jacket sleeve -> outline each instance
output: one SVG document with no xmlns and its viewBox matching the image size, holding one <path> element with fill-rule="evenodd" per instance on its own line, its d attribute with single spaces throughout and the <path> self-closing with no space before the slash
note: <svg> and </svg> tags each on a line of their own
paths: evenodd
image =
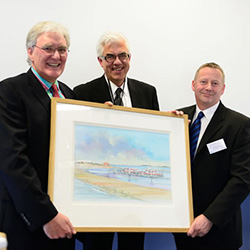
<svg viewBox="0 0 250 250">
<path fill-rule="evenodd" d="M 40 227 L 56 216 L 57 212 L 48 195 L 42 190 L 42 186 L 36 170 L 31 161 L 29 155 L 28 140 L 31 129 L 27 126 L 29 124 L 26 107 L 23 100 L 20 96 L 16 89 L 6 82 L 0 82 L 0 136 L 1 140 L 0 147 L 0 157 L 1 161 L 0 166 L 0 177 L 7 191 L 7 199 L 12 200 L 17 211 L 24 220 L 30 230 L 34 230 Z M 48 166 L 44 166 L 44 168 L 48 168 Z"/>
<path fill-rule="evenodd" d="M 154 86 L 153 89 L 152 104 L 153 108 L 151 109 L 159 111 L 159 104 L 157 94 L 156 88 Z"/>
<path fill-rule="evenodd" d="M 239 128 L 236 134 L 228 136 L 234 137 L 234 141 L 231 152 L 231 156 L 229 169 L 230 173 L 230 177 L 223 189 L 216 197 L 214 200 L 207 208 L 204 212 L 204 215 L 209 219 L 216 225 L 221 228 L 225 225 L 240 207 L 241 204 L 248 195 L 250 188 L 250 119 L 246 118 Z"/>
</svg>

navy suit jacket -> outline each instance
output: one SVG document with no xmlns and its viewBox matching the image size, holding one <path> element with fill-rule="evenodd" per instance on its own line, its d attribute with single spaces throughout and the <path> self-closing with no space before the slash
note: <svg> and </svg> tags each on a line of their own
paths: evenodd
<svg viewBox="0 0 250 250">
<path fill-rule="evenodd" d="M 230 249 L 239 248 L 242 243 L 242 226 L 240 205 L 248 195 L 250 188 L 250 119 L 243 115 L 227 108 L 221 103 L 220 103 L 211 120 L 199 144 L 192 168 L 192 183 L 193 193 L 194 217 L 203 214 L 214 223 L 210 232 L 204 237 L 196 239 L 202 243 L 208 244 L 214 242 L 215 245 L 227 246 L 219 249 Z M 207 145 L 221 139 L 225 141 L 226 149 L 210 154 Z M 196 107 L 195 105 L 181 109 L 192 121 Z"/>
<path fill-rule="evenodd" d="M 148 109 L 159 110 L 159 107 L 157 95 L 155 87 L 152 86 L 143 82 L 128 78 L 128 87 L 130 94 L 132 105 L 132 107 Z M 88 101 L 100 103 L 104 103 L 107 101 L 112 101 L 107 83 L 104 74 L 102 77 L 98 78 L 87 83 L 76 86 L 74 90 L 77 99 L 85 101 Z"/>
<path fill-rule="evenodd" d="M 10 234 L 12 229 L 17 226 L 17 223 L 23 222 L 31 231 L 40 228 L 58 213 L 47 194 L 49 153 L 50 137 L 50 106 L 51 100 L 31 70 L 27 72 L 5 80 L 0 83 L 0 139 L 1 137 L 0 149 L 0 230 Z M 65 97 L 74 99 L 74 92 L 64 84 L 59 81 L 59 87 Z M 21 230 L 20 234 L 24 233 Z"/>
</svg>

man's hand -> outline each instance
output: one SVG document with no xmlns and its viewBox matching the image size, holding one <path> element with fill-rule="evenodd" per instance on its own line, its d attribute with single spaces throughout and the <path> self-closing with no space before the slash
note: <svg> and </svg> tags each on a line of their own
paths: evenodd
<svg viewBox="0 0 250 250">
<path fill-rule="evenodd" d="M 209 220 L 202 214 L 195 218 L 195 219 L 192 224 L 187 233 L 187 235 L 192 237 L 193 238 L 197 237 L 202 237 L 206 235 L 210 230 L 213 224 L 210 220 Z"/>
<path fill-rule="evenodd" d="M 183 111 L 173 110 L 171 111 L 167 111 L 169 112 L 176 115 L 181 116 L 185 115 L 184 114 L 184 112 Z"/>
<path fill-rule="evenodd" d="M 114 105 L 111 101 L 107 101 L 104 103 L 110 107 L 112 107 Z"/>
<path fill-rule="evenodd" d="M 43 229 L 45 233 L 50 239 L 66 238 L 71 238 L 72 236 L 72 234 L 76 234 L 76 232 L 73 227 L 73 226 L 68 218 L 64 215 L 60 213 L 58 213 L 55 217 L 43 226 Z"/>
<path fill-rule="evenodd" d="M 174 110 L 170 111 L 166 111 L 169 112 L 178 116 L 183 116 L 184 114 L 184 112 L 183 111 Z M 188 119 L 188 123 L 191 123 L 191 120 Z"/>
</svg>

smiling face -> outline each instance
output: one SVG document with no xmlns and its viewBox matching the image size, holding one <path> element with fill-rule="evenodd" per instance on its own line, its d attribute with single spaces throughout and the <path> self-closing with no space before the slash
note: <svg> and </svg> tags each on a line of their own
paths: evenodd
<svg viewBox="0 0 250 250">
<path fill-rule="evenodd" d="M 100 64 L 103 68 L 108 79 L 119 87 L 120 86 L 122 85 L 125 79 L 125 78 L 130 66 L 130 57 L 129 57 L 125 60 L 121 61 L 118 56 L 120 54 L 125 53 L 129 54 L 128 49 L 126 46 L 124 41 L 120 41 L 122 42 L 115 42 L 106 44 L 103 49 L 103 53 L 102 56 L 107 56 L 105 55 L 111 54 L 117 56 L 115 60 L 111 63 L 109 63 L 104 59 L 98 56 L 98 60 Z"/>
<path fill-rule="evenodd" d="M 52 54 L 48 53 L 40 48 L 49 47 L 58 49 L 63 47 L 67 49 L 66 41 L 63 35 L 53 32 L 46 32 L 48 33 L 43 33 L 37 38 L 36 47 L 28 48 L 28 55 L 31 61 L 32 66 L 37 72 L 40 76 L 51 83 L 54 83 L 59 76 L 63 73 L 67 58 L 67 51 L 64 55 L 60 55 L 57 50 Z"/>
<path fill-rule="evenodd" d="M 192 85 L 192 90 L 194 91 L 197 105 L 202 110 L 204 110 L 211 107 L 220 101 L 220 96 L 224 93 L 225 87 L 225 86 L 222 73 L 219 69 L 215 68 L 205 67 L 201 69 L 200 69 L 195 80 L 193 80 Z"/>
</svg>

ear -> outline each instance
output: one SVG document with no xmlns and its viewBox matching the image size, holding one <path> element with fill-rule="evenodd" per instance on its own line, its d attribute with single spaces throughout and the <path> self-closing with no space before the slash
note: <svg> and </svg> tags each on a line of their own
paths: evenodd
<svg viewBox="0 0 250 250">
<path fill-rule="evenodd" d="M 98 61 L 101 66 L 102 68 L 103 66 L 103 59 L 102 59 L 99 57 L 97 57 Z"/>
<path fill-rule="evenodd" d="M 226 87 L 225 83 L 221 92 L 221 95 L 223 95 L 225 90 L 225 85 Z"/>
<path fill-rule="evenodd" d="M 32 63 L 33 61 L 33 53 L 34 49 L 32 48 L 28 48 L 27 51 L 28 56 L 30 59 Z"/>
<path fill-rule="evenodd" d="M 192 89 L 194 92 L 195 88 L 195 80 L 193 80 L 192 83 Z"/>
</svg>

